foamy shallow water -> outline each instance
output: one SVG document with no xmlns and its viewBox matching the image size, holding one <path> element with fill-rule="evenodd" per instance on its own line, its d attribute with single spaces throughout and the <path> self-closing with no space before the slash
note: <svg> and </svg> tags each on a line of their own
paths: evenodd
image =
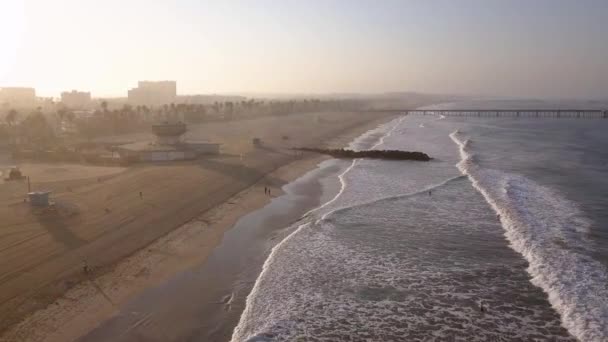
<svg viewBox="0 0 608 342">
<path fill-rule="evenodd" d="M 482 142 L 465 135 L 474 128 L 471 124 L 433 117 L 406 117 L 392 122 L 377 130 L 369 132 L 350 145 L 354 148 L 388 148 L 425 151 L 436 159 L 429 163 L 357 160 L 340 177 L 342 189 L 337 197 L 311 213 L 291 235 L 274 249 L 247 302 L 247 306 L 232 341 L 271 341 L 314 340 L 324 341 L 395 340 L 569 340 L 601 341 L 607 338 L 606 323 L 605 266 L 580 250 L 594 245 L 587 237 L 593 223 L 578 206 L 557 191 L 537 183 L 523 175 L 494 169 L 483 153 L 478 161 L 473 149 Z"/>
</svg>

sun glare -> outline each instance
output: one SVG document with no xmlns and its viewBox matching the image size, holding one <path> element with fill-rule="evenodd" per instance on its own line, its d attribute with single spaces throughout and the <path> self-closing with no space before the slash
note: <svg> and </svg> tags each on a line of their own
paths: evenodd
<svg viewBox="0 0 608 342">
<path fill-rule="evenodd" d="M 0 5 L 0 41 L 2 45 L 0 56 L 0 80 L 4 78 L 8 72 L 12 69 L 16 61 L 18 52 L 23 42 L 23 38 L 26 24 L 24 5 L 23 1 L 3 1 Z"/>
</svg>

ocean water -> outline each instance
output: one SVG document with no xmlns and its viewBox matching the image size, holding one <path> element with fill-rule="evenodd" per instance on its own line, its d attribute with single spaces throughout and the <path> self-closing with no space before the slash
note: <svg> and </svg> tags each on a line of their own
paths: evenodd
<svg viewBox="0 0 608 342">
<path fill-rule="evenodd" d="M 394 341 L 436 340 L 481 341 L 608 341 L 608 204 L 608 120 L 457 118 L 413 115 L 397 119 L 362 136 L 350 145 L 357 149 L 395 149 L 424 151 L 435 159 L 429 162 L 362 160 L 340 161 L 339 194 L 308 214 L 293 227 L 294 231 L 273 249 L 247 300 L 246 307 L 233 334 L 233 341 Z"/>
</svg>

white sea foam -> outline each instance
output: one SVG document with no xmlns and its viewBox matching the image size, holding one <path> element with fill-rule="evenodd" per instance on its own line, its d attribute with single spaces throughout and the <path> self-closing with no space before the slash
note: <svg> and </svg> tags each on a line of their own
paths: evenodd
<svg viewBox="0 0 608 342">
<path fill-rule="evenodd" d="M 465 176 L 461 175 L 459 176 L 453 177 L 436 184 L 431 184 L 413 192 L 409 193 L 395 195 L 382 197 L 373 199 L 369 201 L 363 201 L 363 202 L 333 209 L 325 213 L 319 221 L 325 219 L 330 215 L 332 215 L 342 210 L 346 209 L 350 210 L 361 207 L 375 204 L 381 202 L 402 199 L 407 197 L 411 197 L 423 194 L 427 194 L 431 195 L 432 191 L 433 191 L 452 182 L 460 179 Z M 341 181 L 346 172 L 341 175 L 340 176 Z M 318 208 L 319 209 L 330 203 L 330 201 L 324 205 Z M 338 198 L 338 194 L 332 201 Z M 345 189 L 342 187 L 341 192 Z"/>
<path fill-rule="evenodd" d="M 608 277 L 602 265 L 585 253 L 589 246 L 585 236 L 590 225 L 576 205 L 551 189 L 540 185 L 522 176 L 482 168 L 475 161 L 469 146 L 472 142 L 457 131 L 449 135 L 460 148 L 461 161 L 457 166 L 461 172 L 469 177 L 475 187 L 498 214 L 512 248 L 523 256 L 529 263 L 528 271 L 532 278 L 533 284 L 543 289 L 548 295 L 550 303 L 561 316 L 562 323 L 572 335 L 582 341 L 608 341 Z"/>
<path fill-rule="evenodd" d="M 283 245 L 312 223 L 308 222 L 299 225 L 295 230 L 273 248 L 263 266 L 262 271 L 256 280 L 251 292 L 247 297 L 245 309 L 241 316 L 240 320 L 233 332 L 231 341 L 244 341 L 249 333 L 256 330 L 262 330 L 265 328 L 256 324 L 251 318 L 257 316 L 253 310 L 259 310 L 261 305 L 253 302 L 263 297 L 260 294 L 263 286 L 262 283 L 276 255 Z M 363 147 L 365 141 L 376 136 L 380 136 L 377 140 L 370 148 L 373 149 L 384 144 L 385 139 L 393 133 L 406 116 L 402 116 L 386 124 L 380 125 L 374 129 L 367 132 L 362 135 L 349 144 L 349 148 L 357 150 Z M 307 212 L 303 217 L 308 217 L 313 213 L 335 202 L 342 194 L 345 190 L 347 185 L 345 179 L 345 175 L 354 168 L 358 160 L 354 159 L 349 167 L 348 167 L 338 176 L 340 183 L 340 189 L 336 195 L 330 200 L 318 207 Z"/>
<path fill-rule="evenodd" d="M 407 116 L 402 116 L 387 123 L 379 125 L 375 128 L 366 132 L 353 140 L 348 146 L 349 149 L 357 150 L 372 149 L 376 148 L 384 144 L 386 138 L 390 137 L 395 130 L 402 122 Z"/>
<path fill-rule="evenodd" d="M 286 243 L 301 230 L 310 224 L 308 223 L 300 224 L 297 229 L 280 242 L 272 249 L 270 254 L 263 266 L 262 270 L 246 300 L 246 305 L 238 324 L 234 329 L 231 341 L 245 341 L 248 337 L 247 335 L 252 331 L 259 329 L 263 329 L 266 327 L 257 325 L 258 322 L 252 319 L 256 317 L 256 313 L 252 310 L 260 310 L 260 304 L 253 301 L 259 300 L 261 296 L 260 293 L 263 289 L 262 281 L 268 272 L 270 265 L 274 259 L 275 255 L 280 249 L 282 245 Z"/>
<path fill-rule="evenodd" d="M 372 146 L 371 149 L 374 149 L 384 144 L 386 139 L 392 135 L 393 133 L 406 117 L 407 116 L 402 116 L 397 119 L 393 120 L 389 125 L 390 129 L 384 134 L 381 136 L 377 143 Z"/>
<path fill-rule="evenodd" d="M 522 264 L 502 241 L 500 228 L 477 193 L 460 176 L 459 181 L 450 182 L 431 196 L 424 194 L 379 203 L 332 214 L 327 219 L 306 226 L 290 237 L 273 256 L 256 285 L 255 294 L 248 303 L 247 318 L 242 320 L 235 341 L 291 341 L 295 340 L 320 341 L 356 340 L 458 340 L 483 341 L 501 338 L 524 340 L 532 336 L 543 336 L 558 341 L 571 341 L 556 333 L 557 315 L 548 318 L 541 306 L 533 303 L 528 306 L 520 299 L 529 298 L 533 286 L 527 283 L 527 276 L 515 265 Z M 460 240 L 470 247 L 472 241 L 496 247 L 491 255 L 480 256 L 466 248 L 445 248 L 464 235 L 471 239 Z M 478 309 L 480 298 L 492 309 L 492 315 L 480 315 Z M 469 209 L 469 215 L 454 217 L 463 208 Z M 506 299 L 518 298 L 519 302 L 496 298 L 496 294 L 504 295 Z M 460 199 L 456 201 L 438 201 L 447 197 Z M 414 213 L 417 220 L 407 220 Z"/>
<path fill-rule="evenodd" d="M 360 137 L 367 137 L 371 134 L 383 133 L 374 145 L 372 145 L 370 149 L 374 149 L 384 144 L 386 138 L 390 137 L 392 134 L 405 118 L 405 115 L 392 121 L 387 124 L 378 126 L 376 129 L 369 131 Z M 356 165 L 359 159 L 353 159 L 350 166 L 343 171 L 338 177 L 341 186 L 339 191 L 332 199 L 318 207 L 308 212 L 305 216 L 324 208 L 335 202 L 342 194 L 346 188 L 347 185 L 346 180 L 346 176 Z M 360 139 L 356 138 L 350 145 L 351 148 L 356 149 L 360 147 Z M 329 214 L 334 211 L 329 211 L 322 216 L 321 220 L 325 218 Z"/>
<path fill-rule="evenodd" d="M 386 145 L 391 148 L 416 147 L 433 150 L 438 157 L 435 164 L 382 163 L 352 162 L 340 175 L 340 191 L 336 196 L 299 222 L 299 226 L 273 249 L 246 302 L 246 308 L 232 336 L 232 341 L 338 340 L 350 337 L 373 340 L 415 340 L 432 338 L 444 340 L 456 337 L 480 342 L 494 338 L 527 340 L 539 336 L 558 341 L 570 341 L 556 314 L 543 303 L 541 291 L 528 282 L 528 275 L 523 271 L 521 258 L 508 248 L 502 238 L 503 231 L 483 199 L 453 167 L 456 162 L 452 142 L 445 131 L 435 134 L 414 129 L 420 121 L 414 118 L 402 127 L 395 122 L 369 134 L 364 143 L 370 148 Z M 493 311 L 490 315 L 478 314 L 480 300 Z M 380 131 L 388 138 L 392 132 L 406 133 L 393 139 L 381 140 Z M 514 182 L 507 187 L 512 193 L 520 190 Z M 432 188 L 432 197 L 425 193 Z M 479 250 L 491 251 L 488 255 Z"/>
</svg>

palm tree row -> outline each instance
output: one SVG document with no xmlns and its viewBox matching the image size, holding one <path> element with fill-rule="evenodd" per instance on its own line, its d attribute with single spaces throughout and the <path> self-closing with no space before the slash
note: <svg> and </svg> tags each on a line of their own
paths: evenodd
<svg viewBox="0 0 608 342">
<path fill-rule="evenodd" d="M 251 100 L 215 102 L 210 104 L 171 103 L 155 107 L 125 104 L 121 107 L 110 109 L 110 104 L 105 100 L 100 102 L 99 108 L 90 115 L 77 115 L 75 111 L 63 106 L 57 108 L 54 113 L 43 114 L 40 107 L 26 116 L 21 115 L 16 109 L 9 109 L 4 116 L 5 127 L 0 133 L 8 131 L 14 141 L 49 141 L 51 137 L 74 133 L 88 139 L 100 136 L 120 134 L 148 130 L 151 123 L 162 121 L 184 121 L 188 123 L 197 123 L 215 121 L 237 120 L 263 116 L 276 116 L 321 111 L 338 111 L 348 109 L 354 106 L 353 101 L 308 99 L 300 100 Z"/>
</svg>

